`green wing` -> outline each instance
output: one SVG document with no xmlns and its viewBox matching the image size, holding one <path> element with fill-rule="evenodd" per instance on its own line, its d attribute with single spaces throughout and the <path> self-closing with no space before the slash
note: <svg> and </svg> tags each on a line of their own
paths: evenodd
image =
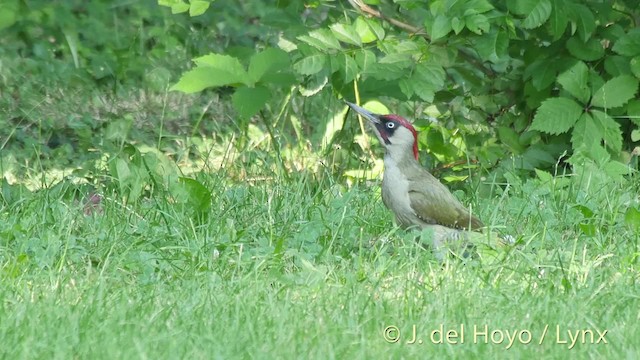
<svg viewBox="0 0 640 360">
<path fill-rule="evenodd" d="M 424 172 L 420 175 L 424 177 L 418 181 L 415 179 L 409 179 L 409 195 L 412 208 L 416 215 L 428 223 L 434 223 L 453 228 L 472 230 L 477 230 L 485 226 L 482 223 L 477 217 L 473 216 L 447 188 L 428 172 Z"/>
</svg>

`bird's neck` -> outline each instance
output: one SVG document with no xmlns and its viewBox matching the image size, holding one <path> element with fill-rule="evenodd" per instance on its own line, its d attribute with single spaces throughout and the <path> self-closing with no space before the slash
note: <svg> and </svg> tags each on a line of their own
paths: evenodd
<svg viewBox="0 0 640 360">
<path fill-rule="evenodd" d="M 414 155 L 412 148 L 404 148 L 397 146 L 399 147 L 391 147 L 387 148 L 385 155 L 385 166 L 395 166 L 401 168 L 406 166 L 410 166 L 419 165 L 419 164 Z"/>
</svg>

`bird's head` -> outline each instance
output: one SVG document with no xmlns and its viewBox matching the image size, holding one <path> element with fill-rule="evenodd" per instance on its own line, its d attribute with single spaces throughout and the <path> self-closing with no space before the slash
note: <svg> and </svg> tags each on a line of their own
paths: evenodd
<svg viewBox="0 0 640 360">
<path fill-rule="evenodd" d="M 346 102 L 349 107 L 367 119 L 372 126 L 380 142 L 388 152 L 393 154 L 397 152 L 401 154 L 405 152 L 412 151 L 415 159 L 418 160 L 418 155 L 417 132 L 410 122 L 398 115 L 391 114 L 385 115 L 374 114 L 359 106 L 350 102 Z"/>
</svg>

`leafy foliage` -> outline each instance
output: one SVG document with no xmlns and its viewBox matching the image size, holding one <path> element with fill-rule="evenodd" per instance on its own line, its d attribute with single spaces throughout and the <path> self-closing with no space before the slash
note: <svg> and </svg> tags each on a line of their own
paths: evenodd
<svg viewBox="0 0 640 360">
<path fill-rule="evenodd" d="M 413 118 L 428 117 L 438 120 L 427 124 L 417 122 L 428 134 L 420 139 L 432 139 L 437 133 L 445 144 L 453 144 L 459 151 L 449 152 L 437 143 L 422 143 L 438 161 L 453 162 L 463 154 L 489 166 L 496 163 L 505 149 L 511 152 L 515 161 L 503 162 L 503 166 L 527 169 L 551 167 L 568 150 L 576 161 L 601 161 L 604 149 L 607 157 L 628 163 L 635 143 L 628 135 L 637 128 L 637 102 L 640 49 L 640 32 L 635 28 L 639 10 L 628 1 L 609 0 L 598 3 L 550 0 L 489 1 L 485 0 L 464 1 L 438 0 L 427 3 L 416 0 L 370 2 L 350 1 L 351 8 L 341 8 L 324 1 L 312 2 L 304 10 L 299 2 L 285 1 L 270 9 L 253 15 L 263 20 L 264 30 L 275 35 L 263 46 L 285 50 L 293 65 L 287 75 L 297 77 L 302 97 L 317 97 L 319 91 L 327 91 L 349 100 L 387 97 L 412 104 L 408 107 L 400 106 L 398 112 Z M 245 67 L 235 65 L 224 68 L 234 75 L 228 78 L 210 69 L 201 73 L 205 79 L 193 74 L 204 69 L 202 64 L 184 75 L 174 89 L 190 92 L 206 87 L 233 86 L 240 94 L 233 102 L 241 117 L 250 117 L 270 102 L 265 92 L 282 91 L 296 82 L 276 83 L 247 79 Z M 245 95 L 248 87 L 265 88 Z M 310 85 L 315 91 L 305 91 Z"/>
</svg>

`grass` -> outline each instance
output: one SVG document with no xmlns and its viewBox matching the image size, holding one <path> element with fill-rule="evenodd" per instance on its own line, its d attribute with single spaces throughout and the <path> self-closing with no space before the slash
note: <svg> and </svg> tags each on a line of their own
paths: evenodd
<svg viewBox="0 0 640 360">
<path fill-rule="evenodd" d="M 0 166 L 4 179 L 0 193 L 0 359 L 263 358 L 628 358 L 640 358 L 640 305 L 638 176 L 618 179 L 589 164 L 575 166 L 570 174 L 537 173 L 535 178 L 525 179 L 509 174 L 504 185 L 485 181 L 456 193 L 470 202 L 483 220 L 517 237 L 517 245 L 485 252 L 481 258 L 464 262 L 449 258 L 443 263 L 395 226 L 381 201 L 378 181 L 347 181 L 341 176 L 353 162 L 346 146 L 329 156 L 318 150 L 324 128 L 307 138 L 309 114 L 323 114 L 313 124 L 332 119 L 327 110 L 301 106 L 295 131 L 297 143 L 276 155 L 267 135 L 254 123 L 243 135 L 229 114 L 228 95 L 211 92 L 188 98 L 165 92 L 169 79 L 159 75 L 151 89 L 134 78 L 114 91 L 77 71 L 66 59 L 21 59 L 7 50 L 0 65 Z M 178 53 L 159 53 L 170 73 L 201 50 L 179 56 L 179 47 L 166 45 Z M 126 57 L 145 70 L 147 57 L 134 54 Z M 283 122 L 277 123 L 276 139 L 286 139 Z M 351 143 L 356 133 L 337 133 Z M 363 164 L 351 174 L 373 167 Z M 420 341 L 410 345 L 414 330 Z M 337 104 L 333 97 L 322 104 Z"/>
<path fill-rule="evenodd" d="M 288 358 L 398 358 L 402 357 L 507 358 L 543 357 L 548 358 L 635 358 L 639 355 L 638 235 L 627 229 L 620 219 L 637 189 L 624 184 L 609 184 L 606 192 L 598 191 L 597 174 L 589 174 L 590 184 L 582 176 L 558 177 L 552 184 L 536 178 L 513 183 L 499 210 L 491 207 L 498 199 L 480 199 L 480 214 L 497 213 L 509 230 L 519 230 L 516 247 L 499 250 L 500 260 L 462 262 L 448 259 L 443 265 L 403 233 L 393 227 L 388 213 L 381 203 L 376 184 L 340 190 L 331 178 L 292 173 L 292 179 L 255 182 L 230 181 L 224 172 L 198 174 L 198 179 L 212 191 L 213 205 L 207 218 L 195 216 L 192 210 L 157 192 L 125 205 L 117 191 L 106 192 L 94 211 L 87 211 L 83 190 L 70 183 L 28 194 L 2 209 L 0 222 L 2 274 L 0 338 L 3 344 L 1 358 Z M 435 330 L 458 330 L 464 327 L 464 343 L 433 344 L 430 335 Z M 579 211 L 571 211 L 581 201 L 597 209 L 587 223 L 597 224 L 597 233 L 589 236 L 580 232 L 580 223 L 587 222 Z M 389 336 L 401 335 L 397 344 L 384 339 L 383 331 L 389 327 Z M 415 328 L 423 344 L 407 344 Z M 582 336 L 572 348 L 569 332 Z M 606 343 L 595 343 L 604 330 Z M 473 334 L 477 332 L 488 330 L 488 338 Z M 514 333 L 521 338 L 509 345 Z M 548 333 L 539 345 L 545 327 Z"/>
</svg>

